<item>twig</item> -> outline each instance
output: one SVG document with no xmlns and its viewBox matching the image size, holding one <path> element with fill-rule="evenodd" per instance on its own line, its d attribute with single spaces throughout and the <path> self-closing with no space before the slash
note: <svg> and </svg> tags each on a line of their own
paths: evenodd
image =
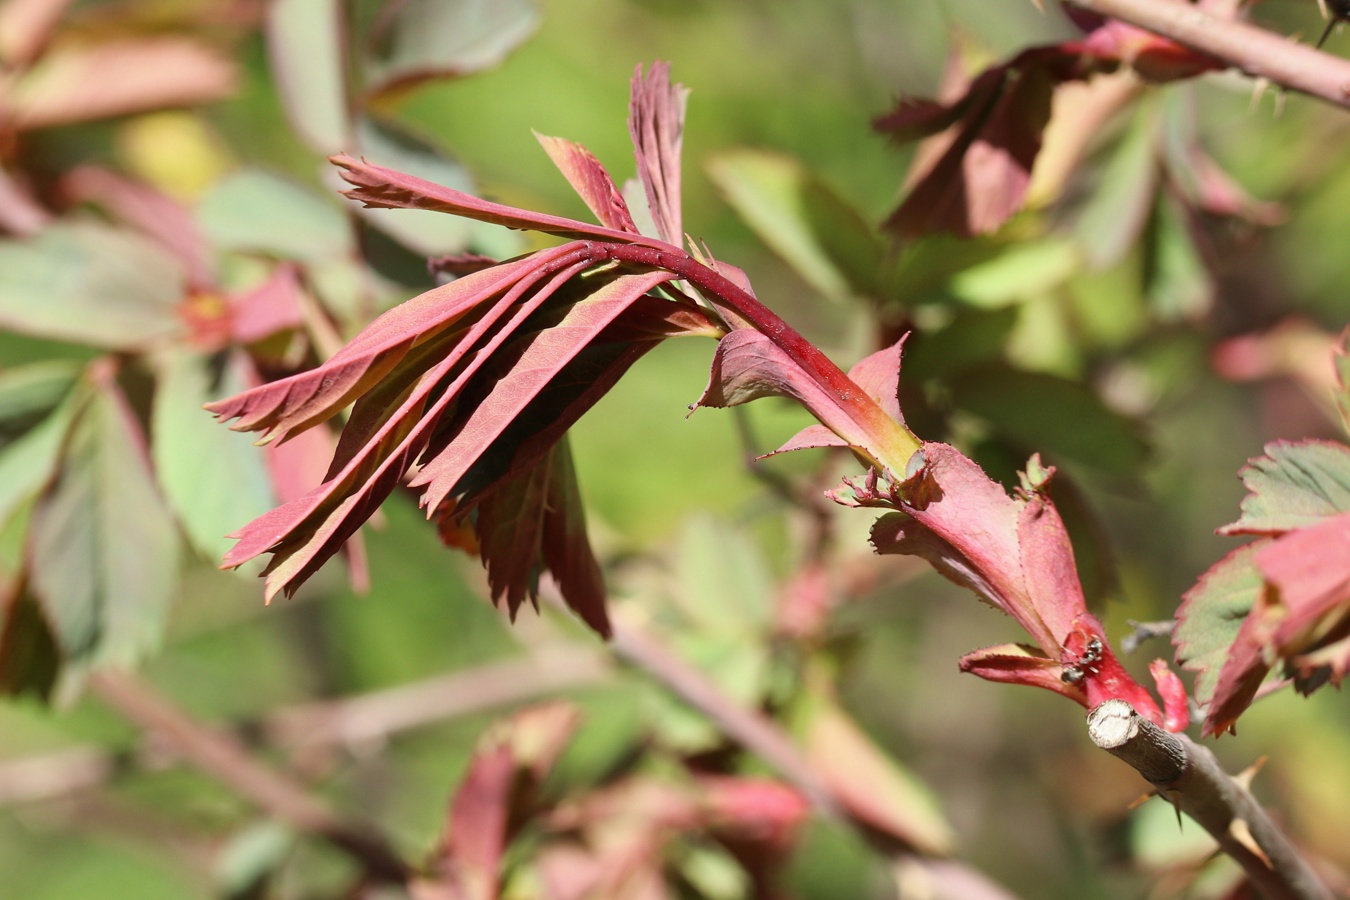
<svg viewBox="0 0 1350 900">
<path fill-rule="evenodd" d="M 411 875 L 407 866 L 381 837 L 365 827 L 345 820 L 299 785 L 254 759 L 238 739 L 194 720 L 142 680 L 129 674 L 104 671 L 91 678 L 92 687 L 104 703 L 146 730 L 159 734 L 190 762 L 276 818 L 304 832 L 318 835 L 359 859 L 369 876 L 383 882 L 405 883 Z"/>
<path fill-rule="evenodd" d="M 765 716 L 734 701 L 700 671 L 686 663 L 653 638 L 636 628 L 615 622 L 611 643 L 615 655 L 653 676 L 675 694 L 705 715 L 729 738 L 767 763 L 781 776 L 808 799 L 820 813 L 831 816 L 839 816 L 839 805 L 832 791 L 809 762 L 778 726 Z"/>
<path fill-rule="evenodd" d="M 609 665 L 593 652 L 577 650 L 546 650 L 523 659 L 489 664 L 392 688 L 351 697 L 292 706 L 268 713 L 260 723 L 220 728 L 294 753 L 332 745 L 355 746 L 454 717 L 534 699 L 608 677 Z M 73 746 L 51 753 L 0 762 L 0 806 L 49 800 L 101 786 L 129 769 L 158 769 L 172 763 L 182 755 L 150 736 L 131 752 L 116 753 L 94 746 Z"/>
<path fill-rule="evenodd" d="M 1094 743 L 1134 767 L 1158 792 L 1212 835 L 1225 853 L 1241 864 L 1253 885 L 1267 900 L 1331 900 L 1332 894 L 1247 790 L 1222 769 L 1213 753 L 1181 734 L 1170 734 L 1137 714 L 1127 701 L 1112 699 L 1098 706 L 1088 716 L 1088 731 Z"/>
<path fill-rule="evenodd" d="M 1239 20 L 1216 16 L 1183 0 L 1069 0 L 1073 5 L 1135 25 L 1201 52 L 1250 76 L 1316 97 L 1343 108 L 1350 108 L 1350 61 L 1323 52 Z"/>
</svg>

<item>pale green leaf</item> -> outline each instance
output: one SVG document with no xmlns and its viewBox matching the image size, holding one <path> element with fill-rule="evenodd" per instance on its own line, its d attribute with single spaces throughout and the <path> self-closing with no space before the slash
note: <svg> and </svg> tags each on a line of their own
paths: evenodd
<svg viewBox="0 0 1350 900">
<path fill-rule="evenodd" d="M 31 584 L 67 661 L 83 665 L 134 662 L 158 643 L 176 584 L 178 538 L 171 518 L 161 501 L 146 460 L 135 421 L 117 387 L 110 380 L 97 386 L 70 431 L 57 479 L 36 505 L 31 522 L 30 553 Z"/>
<path fill-rule="evenodd" d="M 198 210 L 200 225 L 218 249 L 262 253 L 282 258 L 319 264 L 332 259 L 349 255 L 352 249 L 351 230 L 335 194 L 332 199 L 320 197 L 292 182 L 256 169 L 244 169 L 218 182 L 203 200 Z"/>
<path fill-rule="evenodd" d="M 266 28 L 269 60 L 282 102 L 292 126 L 315 151 L 328 155 L 350 149 L 351 130 L 348 115 L 343 53 L 346 42 L 342 24 L 344 5 L 337 0 L 274 0 L 267 7 Z"/>
<path fill-rule="evenodd" d="M 276 502 L 261 448 L 254 446 L 249 436 L 221 426 L 201 405 L 240 392 L 250 386 L 243 378 L 239 359 L 231 358 L 215 378 L 206 357 L 184 351 L 167 354 L 159 360 L 159 373 L 152 420 L 152 453 L 160 484 L 194 548 L 211 560 L 219 560 L 233 543 L 224 536 L 269 510 Z"/>
<path fill-rule="evenodd" d="M 1253 533 L 1274 534 L 1315 525 L 1327 518 L 1350 512 L 1350 448 L 1331 442 L 1310 440 L 1301 442 L 1273 442 L 1265 446 L 1265 455 L 1252 459 L 1242 471 L 1242 479 L 1249 493 L 1241 505 L 1241 518 L 1221 531 L 1228 534 Z"/>
<path fill-rule="evenodd" d="M 741 149 L 720 154 L 708 164 L 709 174 L 722 195 L 757 235 L 806 281 L 823 294 L 832 297 L 853 295 L 875 296 L 879 293 L 886 249 L 860 214 L 799 162 L 791 157 L 765 151 Z"/>
<path fill-rule="evenodd" d="M 107 349 L 128 350 L 140 348 L 179 332 L 181 325 L 174 309 L 182 296 L 185 273 L 180 262 L 144 237 L 95 222 L 72 222 L 52 226 L 31 238 L 0 241 L 0 326 L 26 335 L 69 341 Z"/>
</svg>

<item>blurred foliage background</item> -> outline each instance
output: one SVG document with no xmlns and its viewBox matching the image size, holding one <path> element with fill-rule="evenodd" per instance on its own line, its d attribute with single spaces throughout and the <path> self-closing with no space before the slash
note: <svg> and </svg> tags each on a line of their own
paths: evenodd
<svg viewBox="0 0 1350 900">
<path fill-rule="evenodd" d="M 760 297 L 847 366 L 873 347 L 879 331 L 912 324 L 922 401 L 941 433 L 962 441 L 998 477 L 1039 449 L 1068 473 L 1077 538 L 1099 608 L 1114 635 L 1128 633 L 1127 620 L 1168 620 L 1195 577 L 1236 543 L 1214 529 L 1234 519 L 1243 492 L 1235 473 L 1268 439 L 1334 436 L 1316 361 L 1350 317 L 1350 256 L 1342 251 L 1350 178 L 1350 118 L 1309 99 L 1253 95 L 1252 85 L 1224 75 L 1149 93 L 1152 116 L 1192 134 L 1237 183 L 1282 212 L 1262 223 L 1203 221 L 1121 237 L 1131 198 L 1153 189 L 1132 169 L 1128 148 L 1137 110 L 1103 127 L 1077 182 L 968 255 L 974 265 L 955 262 L 924 297 L 879 301 L 783 262 L 728 193 L 794 159 L 866 223 L 879 223 L 897 203 L 912 150 L 894 147 L 869 127 L 902 94 L 932 95 L 957 49 L 972 67 L 1072 33 L 1058 15 L 986 0 L 555 0 L 519 8 L 519 42 L 497 65 L 380 91 L 370 109 L 442 149 L 470 174 L 483 197 L 585 219 L 588 215 L 533 141 L 530 129 L 587 144 L 619 179 L 631 174 L 626 89 L 635 64 L 664 58 L 692 91 L 685 138 L 685 228 L 749 274 Z M 805 695 L 835 700 L 895 768 L 887 777 L 924 787 L 901 815 L 949 822 L 953 854 L 1023 897 L 1138 897 L 1187 883 L 1197 896 L 1217 895 L 1232 873 L 1221 866 L 1191 881 L 1206 855 L 1198 828 L 1181 830 L 1158 801 L 1131 809 L 1144 786 L 1125 766 L 1093 749 L 1077 712 L 1045 692 L 1017 691 L 960 676 L 954 662 L 964 651 L 1017 638 L 1013 624 L 930 572 L 869 559 L 865 511 L 830 510 L 837 603 L 806 635 L 783 628 L 786 586 L 801 571 L 812 520 L 783 493 L 779 479 L 820 492 L 832 482 L 819 458 L 745 463 L 805 425 L 804 414 L 771 402 L 741 416 L 706 410 L 684 416 L 705 383 L 712 344 L 678 340 L 655 350 L 572 432 L 593 540 L 606 565 L 619 621 L 644 629 L 711 677 L 731 699 L 775 714 L 790 732 Z M 200 541 L 184 553 L 166 628 L 139 673 L 198 721 L 239 728 L 244 742 L 342 809 L 358 811 L 408 859 L 425 858 L 445 826 L 445 806 L 487 724 L 510 707 L 562 696 L 585 716 L 548 787 L 553 797 L 579 797 L 620 775 L 673 768 L 766 772 L 752 756 L 734 756 L 715 726 L 637 665 L 614 662 L 606 646 L 549 607 L 512 625 L 484 600 L 475 561 L 443 549 L 407 497 L 367 532 L 371 588 L 353 593 L 339 571 L 325 572 L 295 598 L 263 608 L 255 573 L 220 574 Z M 323 841 L 278 826 L 230 790 L 186 765 L 75 679 L 48 704 L 28 696 L 0 702 L 0 897 L 338 897 L 356 864 Z M 97 164 L 146 182 L 193 210 L 221 254 L 290 243 L 315 281 L 350 277 L 324 240 L 328 218 L 344 243 L 342 207 L 322 155 L 294 131 L 277 90 L 258 3 L 78 2 L 63 12 L 60 41 L 69 47 L 121 34 L 189 35 L 237 68 L 233 89 L 205 102 L 68 119 L 7 131 L 6 161 L 41 193 L 77 164 Z M 1350 727 L 1342 694 L 1281 692 L 1254 708 L 1216 752 L 1236 771 L 1267 755 L 1255 786 L 1303 844 L 1342 867 L 1350 866 Z M 794 897 L 925 896 L 894 833 L 884 839 L 817 817 L 802 830 L 779 883 Z M 304 705 L 422 683 L 438 686 L 433 700 L 390 699 L 403 722 L 307 742 L 278 723 Z M 416 248 L 364 231 L 359 247 L 383 286 L 330 311 L 337 330 L 427 287 Z M 674 838 L 662 853 L 678 877 L 672 896 L 741 897 L 749 890 L 725 851 L 697 836 Z M 17 327 L 0 332 L 0 367 L 91 357 L 93 350 Z M 1215 363 L 1229 339 L 1282 326 L 1306 345 L 1238 372 Z M 1058 389 L 1003 395 L 985 381 L 953 399 L 968 363 L 1076 384 L 1097 401 Z M 1255 10 L 1262 23 L 1286 33 L 1321 31 L 1315 3 L 1269 0 Z M 472 248 L 510 254 L 510 236 L 475 233 Z M 298 17 L 301 43 L 323 53 L 323 28 Z M 353 4 L 357 29 L 378 21 L 379 5 Z M 1149 643 L 1130 662 L 1172 655 L 1162 642 Z M 423 34 L 425 46 L 455 46 L 455 34 Z M 935 259 L 965 260 L 958 246 L 929 248 Z"/>
</svg>

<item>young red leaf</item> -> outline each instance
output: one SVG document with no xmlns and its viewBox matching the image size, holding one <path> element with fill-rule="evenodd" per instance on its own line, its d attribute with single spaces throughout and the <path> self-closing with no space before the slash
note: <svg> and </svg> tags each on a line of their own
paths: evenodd
<svg viewBox="0 0 1350 900">
<path fill-rule="evenodd" d="M 748 328 L 734 330 L 720 341 L 712 365 L 709 383 L 695 406 L 727 408 L 769 396 L 788 396 L 797 400 L 846 444 L 871 459 L 885 458 L 885 454 L 874 447 L 877 435 L 895 429 L 898 424 L 862 389 L 858 388 L 859 396 L 837 395 L 808 374 L 776 344 L 761 332 Z"/>
<path fill-rule="evenodd" d="M 528 272 L 483 312 L 459 342 L 419 379 L 398 408 L 383 418 L 380 426 L 323 485 L 301 498 L 269 512 L 233 535 L 240 541 L 224 560 L 225 567 L 235 566 L 265 551 L 275 553 L 266 570 L 268 599 L 284 589 L 289 595 L 328 559 L 388 495 L 428 442 L 436 423 L 489 356 L 566 281 L 579 272 L 580 263 L 555 274 L 543 287 L 536 287 L 544 272 Z M 498 325 L 509 309 L 513 311 L 505 323 Z M 517 301 L 536 288 L 519 306 Z M 486 344 L 475 346 L 487 335 Z M 467 299 L 484 299 L 476 294 Z"/>
<path fill-rule="evenodd" d="M 550 157 L 600 222 L 610 228 L 637 234 L 638 230 L 620 192 L 603 166 L 587 149 L 578 144 L 561 138 L 547 136 L 536 133 L 536 137 Z"/>
<path fill-rule="evenodd" d="M 222 419 L 239 418 L 230 428 L 237 431 L 264 431 L 264 440 L 281 439 L 327 419 L 386 376 L 416 344 L 422 343 L 483 304 L 488 303 L 536 271 L 541 261 L 528 258 L 470 275 L 423 294 L 381 315 L 340 351 L 318 368 L 246 391 L 228 399 L 209 404 L 205 407 Z"/>
<path fill-rule="evenodd" d="M 629 129 L 635 152 L 638 176 L 644 186 L 651 215 L 661 240 L 679 247 L 683 241 L 681 210 L 681 148 L 688 89 L 669 83 L 669 63 L 656 62 L 644 77 L 640 64 L 633 77 L 629 117 Z"/>
<path fill-rule="evenodd" d="M 1221 534 L 1275 534 L 1316 525 L 1329 518 L 1350 512 L 1350 448 L 1327 441 L 1308 440 L 1299 442 L 1274 441 L 1265 447 L 1265 455 L 1251 459 L 1240 474 L 1249 493 L 1242 502 L 1240 520 L 1220 529 Z"/>
<path fill-rule="evenodd" d="M 1023 644 L 1003 644 L 974 651 L 963 656 L 958 663 L 960 670 L 991 681 L 1040 687 L 1063 695 L 1087 708 L 1089 702 L 1081 685 L 1068 682 L 1063 679 L 1064 668 L 1060 661 L 1045 656 L 1036 648 Z"/>
<path fill-rule="evenodd" d="M 557 703 L 524 710 L 493 726 L 480 741 L 467 772 L 449 806 L 447 832 L 443 840 L 439 864 L 455 896 L 467 900 L 493 900 L 497 897 L 505 851 L 535 792 L 571 738 L 580 721 L 579 713 L 567 704 Z"/>
<path fill-rule="evenodd" d="M 947 444 L 924 443 L 922 467 L 904 484 L 903 513 L 883 516 L 872 529 L 872 542 L 879 553 L 900 553 L 924 556 L 943 574 L 976 591 L 986 601 L 1016 618 L 1046 652 L 1059 645 L 1056 637 L 1030 608 L 1021 569 L 1018 535 L 1019 508 L 1013 499 L 972 461 Z"/>
<path fill-rule="evenodd" d="M 421 504 L 433 510 L 449 495 L 476 460 L 549 382 L 633 302 L 671 277 L 667 272 L 653 272 L 640 275 L 622 275 L 601 285 L 584 300 L 572 303 L 563 318 L 555 324 L 530 336 L 528 345 L 511 361 L 509 370 L 493 383 L 487 396 L 482 398 L 454 434 L 445 437 L 449 444 L 427 460 L 409 484 L 413 487 L 426 487 Z"/>
<path fill-rule="evenodd" d="M 373 208 L 401 208 L 439 211 L 520 230 L 538 231 L 573 239 L 595 239 L 608 241 L 646 243 L 650 241 L 633 232 L 593 225 L 571 219 L 533 212 L 483 200 L 453 189 L 344 155 L 337 155 L 329 160 L 342 169 L 341 176 L 354 187 L 343 194 Z"/>
<path fill-rule="evenodd" d="M 527 472 L 509 480 L 482 498 L 474 508 L 474 525 L 495 602 L 505 601 L 512 619 L 525 599 L 536 595 L 539 575 L 544 567 L 553 572 L 568 603 L 598 634 L 608 637 L 610 628 L 604 605 L 603 580 L 588 543 L 581 504 L 570 456 L 565 439 Z"/>
<path fill-rule="evenodd" d="M 927 168 L 912 179 L 908 197 L 886 222 L 886 227 L 906 238 L 937 232 L 967 237 L 994 231 L 1021 207 L 1049 117 L 1053 88 L 1063 81 L 1083 76 L 1075 57 L 1056 47 L 1028 49 L 1007 63 L 987 70 L 974 81 L 964 95 L 946 106 L 907 100 L 874 124 L 881 131 L 893 131 L 899 141 L 911 140 L 951 124 L 952 134 L 941 139 L 946 146 Z"/>
</svg>

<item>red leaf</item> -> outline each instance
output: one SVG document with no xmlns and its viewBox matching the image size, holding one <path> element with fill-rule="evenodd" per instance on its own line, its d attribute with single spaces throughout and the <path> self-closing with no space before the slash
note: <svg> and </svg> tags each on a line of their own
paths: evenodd
<svg viewBox="0 0 1350 900">
<path fill-rule="evenodd" d="M 848 405 L 853 398 L 846 394 L 838 396 L 808 374 L 768 337 L 757 330 L 746 328 L 733 331 L 720 341 L 714 356 L 709 382 L 695 406 L 726 408 L 769 396 L 785 396 L 794 398 L 809 410 L 817 420 L 837 435 L 848 445 L 876 458 L 879 454 L 869 450 L 875 435 L 896 426 L 875 403 L 868 404 L 876 416 L 876 422 L 859 422 L 853 417 L 858 405 Z M 819 435 L 812 435 L 807 438 L 813 440 Z"/>
<path fill-rule="evenodd" d="M 929 233 L 951 233 L 966 237 L 994 231 L 1021 207 L 1049 116 L 1053 89 L 1060 82 L 1082 76 L 1076 57 L 1057 47 L 1028 49 L 1006 64 L 988 69 L 975 80 L 963 96 L 946 106 L 904 100 L 894 112 L 877 120 L 877 129 L 896 132 L 899 140 L 909 140 L 952 122 L 952 134 L 934 139 L 946 147 L 925 171 L 913 178 L 910 194 L 886 222 L 886 227 L 906 238 Z"/>
<path fill-rule="evenodd" d="M 523 710 L 505 721 L 498 722 L 483 736 L 448 810 L 448 830 L 443 841 L 442 862 L 448 870 L 447 877 L 460 896 L 472 900 L 492 900 L 497 897 L 504 852 L 515 828 L 522 821 L 532 794 L 548 774 L 581 720 L 577 711 L 567 704 L 557 703 Z"/>
<path fill-rule="evenodd" d="M 230 298 L 230 311 L 231 339 L 239 343 L 249 343 L 261 340 L 281 331 L 300 328 L 303 323 L 303 291 L 299 279 L 299 270 L 295 265 L 287 263 L 278 266 L 267 280 L 253 288 Z"/>
<path fill-rule="evenodd" d="M 354 187 L 344 192 L 346 196 L 362 202 L 369 208 L 402 208 L 440 211 L 520 230 L 538 231 L 574 239 L 595 239 L 628 243 L 646 241 L 635 233 L 593 225 L 570 219 L 533 212 L 486 201 L 447 187 L 344 155 L 329 158 L 332 163 L 342 169 L 341 176 Z"/>
<path fill-rule="evenodd" d="M 601 635 L 608 637 L 610 628 L 605 609 L 603 580 L 586 535 L 584 517 L 567 443 L 560 442 L 526 474 L 514 478 L 487 494 L 477 505 L 474 525 L 495 602 L 505 600 L 512 619 L 524 599 L 536 596 L 539 573 L 546 567 L 554 573 L 567 604 Z"/>
<path fill-rule="evenodd" d="M 235 63 L 200 42 L 180 37 L 144 37 L 96 43 L 72 42 L 43 56 L 42 62 L 23 77 L 12 96 L 9 125 L 20 130 L 49 127 L 178 106 L 193 106 L 225 98 L 234 92 L 238 78 Z"/>
<path fill-rule="evenodd" d="M 263 515 L 234 535 L 239 541 L 223 562 L 226 567 L 233 567 L 265 551 L 275 553 L 265 570 L 268 600 L 281 590 L 292 593 L 378 508 L 426 445 L 437 422 L 490 355 L 536 310 L 587 263 L 581 262 L 554 275 L 542 288 L 536 286 L 549 266 L 541 266 L 540 257 L 566 258 L 565 247 L 519 261 L 532 269 L 477 319 L 457 345 L 400 396 L 406 398 L 395 410 L 379 418 L 379 427 L 359 446 L 340 442 L 334 468 L 342 461 L 342 469 L 304 497 Z M 415 306 L 442 288 L 408 302 Z M 499 326 L 497 321 L 513 308 L 511 319 Z M 533 289 L 533 293 L 517 307 L 517 300 Z M 465 302 L 482 297 L 475 294 L 465 298 Z M 487 335 L 487 340 L 480 348 L 476 343 Z M 440 394 L 428 404 L 432 392 Z M 400 307 L 385 315 L 396 315 Z M 442 385 L 454 373 L 453 381 Z"/>
<path fill-rule="evenodd" d="M 1086 610 L 1086 603 L 1078 576 L 1071 542 L 1059 514 L 1049 499 L 1038 493 L 1032 496 L 1020 510 L 1018 524 L 1018 539 L 1021 550 L 1021 566 L 1029 599 L 1029 614 L 1038 617 L 1054 640 L 1053 645 L 1040 645 L 1048 651 L 1053 647 L 1064 647 L 1076 621 Z"/>
<path fill-rule="evenodd" d="M 414 345 L 422 343 L 513 285 L 517 286 L 530 276 L 536 279 L 541 260 L 534 256 L 470 275 L 425 293 L 381 315 L 333 357 L 314 370 L 261 386 L 206 406 L 221 419 L 239 418 L 230 428 L 237 431 L 264 431 L 264 439 L 285 438 L 327 419 L 394 369 Z"/>
<path fill-rule="evenodd" d="M 536 137 L 550 157 L 601 223 L 610 228 L 637 234 L 638 230 L 620 192 L 607 172 L 597 159 L 583 146 L 561 138 L 547 136 L 536 133 Z"/>
<path fill-rule="evenodd" d="M 669 63 L 656 62 L 644 78 L 641 66 L 637 66 L 632 83 L 629 119 L 629 129 L 635 151 L 638 176 L 644 186 L 650 211 L 661 240 L 679 247 L 683 242 L 681 211 L 681 146 L 688 89 L 669 83 Z"/>
<path fill-rule="evenodd" d="M 621 275 L 593 292 L 585 300 L 572 304 L 558 324 L 532 334 L 517 359 L 512 360 L 509 371 L 493 384 L 490 392 L 457 427 L 447 446 L 428 460 L 409 484 L 413 487 L 426 486 L 421 505 L 434 509 L 448 496 L 473 464 L 498 436 L 514 421 L 541 390 L 636 299 L 672 277 L 667 272 L 653 272 L 640 275 Z"/>
<path fill-rule="evenodd" d="M 968 653 L 959 660 L 960 670 L 991 681 L 1040 687 L 1063 695 L 1086 707 L 1090 704 L 1081 686 L 1064 681 L 1063 676 L 1064 669 L 1059 660 L 1046 657 L 1035 648 L 1022 644 L 1004 644 Z"/>
<path fill-rule="evenodd" d="M 878 552 L 920 555 L 935 565 L 943 574 L 976 591 L 984 600 L 1012 615 L 1047 653 L 1058 647 L 1058 640 L 1031 610 L 1022 574 L 1018 536 L 1019 509 L 1015 501 L 972 461 L 947 444 L 924 443 L 922 467 L 904 484 L 904 518 L 893 513 L 881 518 L 873 528 L 872 541 Z"/>
</svg>

